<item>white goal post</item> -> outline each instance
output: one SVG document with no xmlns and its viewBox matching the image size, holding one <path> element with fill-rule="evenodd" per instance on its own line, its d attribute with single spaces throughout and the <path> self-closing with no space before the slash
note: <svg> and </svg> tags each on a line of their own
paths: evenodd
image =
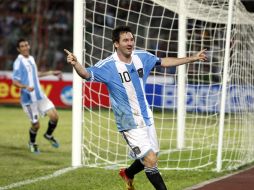
<svg viewBox="0 0 254 190">
<path fill-rule="evenodd" d="M 155 68 L 148 79 L 146 89 L 147 99 L 154 113 L 155 123 L 160 146 L 159 167 L 163 169 L 188 170 L 195 169 L 205 169 L 221 171 L 234 169 L 254 161 L 254 53 L 254 15 L 249 13 L 239 0 L 104 0 L 74 0 L 74 53 L 85 67 L 92 66 L 98 61 L 112 54 L 113 50 L 111 39 L 111 33 L 113 28 L 119 25 L 128 25 L 133 28 L 137 48 L 144 49 L 160 57 L 167 56 L 182 57 L 190 55 L 206 47 L 209 60 L 203 63 L 197 62 L 180 67 L 167 69 Z M 130 161 L 127 154 L 128 148 L 117 131 L 106 88 L 104 84 L 93 82 L 81 81 L 74 71 L 73 90 L 73 137 L 72 166 L 102 167 L 111 168 L 127 165 Z"/>
<path fill-rule="evenodd" d="M 72 116 L 72 165 L 73 167 L 77 167 L 81 166 L 82 162 L 82 150 L 81 152 L 82 144 L 82 126 L 83 122 L 82 119 L 82 110 L 83 105 L 82 100 L 82 80 L 75 71 L 74 69 L 73 71 L 73 95 Z M 83 1 L 81 0 L 74 0 L 74 24 L 73 29 L 74 27 L 73 36 L 73 52 L 76 56 L 78 60 L 83 60 L 83 20 L 77 18 L 82 18 L 84 14 L 83 5 Z"/>
</svg>

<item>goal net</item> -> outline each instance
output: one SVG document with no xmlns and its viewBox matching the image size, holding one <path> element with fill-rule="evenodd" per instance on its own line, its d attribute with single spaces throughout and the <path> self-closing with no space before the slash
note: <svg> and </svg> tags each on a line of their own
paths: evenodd
<svg viewBox="0 0 254 190">
<path fill-rule="evenodd" d="M 83 47 L 83 64 L 87 67 L 92 66 L 98 61 L 107 57 L 114 51 L 111 39 L 111 33 L 113 28 L 119 25 L 129 25 L 133 30 L 137 49 L 144 49 L 160 57 L 171 56 L 176 57 L 189 56 L 203 48 L 207 48 L 208 62 L 197 62 L 183 66 L 164 69 L 155 67 L 148 79 L 146 87 L 147 99 L 153 111 L 158 138 L 160 146 L 159 167 L 163 169 L 189 170 L 191 169 L 228 170 L 237 168 L 254 160 L 254 79 L 254 16 L 246 11 L 245 7 L 237 0 L 143 0 L 92 0 L 83 2 L 83 32 L 84 36 Z M 106 86 L 101 83 L 83 81 L 83 116 L 82 164 L 91 167 L 103 167 L 112 168 L 126 165 L 130 163 L 128 155 L 128 147 L 117 130 L 110 104 Z"/>
</svg>

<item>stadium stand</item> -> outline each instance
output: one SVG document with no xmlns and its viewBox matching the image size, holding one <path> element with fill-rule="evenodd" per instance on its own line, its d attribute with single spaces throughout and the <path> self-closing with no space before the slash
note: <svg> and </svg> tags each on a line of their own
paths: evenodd
<svg viewBox="0 0 254 190">
<path fill-rule="evenodd" d="M 21 37 L 25 37 L 29 39 L 32 46 L 32 53 L 37 59 L 40 70 L 56 69 L 60 69 L 64 71 L 68 71 L 69 67 L 65 67 L 64 63 L 65 59 L 62 49 L 64 47 L 68 47 L 72 50 L 72 36 L 73 30 L 72 26 L 73 20 L 73 0 L 67 0 L 63 1 L 57 0 L 31 1 L 27 0 L 15 1 L 9 0 L 5 0 L 0 2 L 0 70 L 11 70 L 13 61 L 17 54 L 15 47 L 17 39 Z"/>
</svg>

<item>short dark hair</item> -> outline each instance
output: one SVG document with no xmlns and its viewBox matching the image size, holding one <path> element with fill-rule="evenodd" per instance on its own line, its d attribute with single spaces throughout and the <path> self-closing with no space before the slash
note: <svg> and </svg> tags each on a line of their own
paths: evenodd
<svg viewBox="0 0 254 190">
<path fill-rule="evenodd" d="M 20 38 L 17 42 L 16 44 L 16 48 L 19 48 L 20 46 L 21 41 L 22 42 L 26 42 L 29 41 L 24 38 Z"/>
<path fill-rule="evenodd" d="M 118 42 L 119 42 L 120 36 L 120 34 L 124 32 L 128 32 L 132 33 L 133 37 L 134 37 L 133 33 L 130 27 L 128 26 L 119 26 L 115 28 L 112 32 L 112 41 L 113 43 Z"/>
</svg>

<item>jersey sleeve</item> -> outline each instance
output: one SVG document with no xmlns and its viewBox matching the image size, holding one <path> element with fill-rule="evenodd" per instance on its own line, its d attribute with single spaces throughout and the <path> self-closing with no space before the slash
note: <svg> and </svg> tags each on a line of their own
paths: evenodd
<svg viewBox="0 0 254 190">
<path fill-rule="evenodd" d="M 160 66 L 161 64 L 161 59 L 153 54 L 146 51 L 140 51 L 137 55 L 139 56 L 142 61 L 143 66 L 144 70 L 144 74 L 147 75 L 149 75 L 150 71 L 156 66 Z"/>
<path fill-rule="evenodd" d="M 86 80 L 91 81 L 95 81 L 99 82 L 106 83 L 109 81 L 110 75 L 110 71 L 108 67 L 106 66 L 108 65 L 98 66 L 97 65 L 87 68 L 87 70 L 90 74 L 91 77 L 88 79 Z"/>
<path fill-rule="evenodd" d="M 20 81 L 21 80 L 22 72 L 20 61 L 16 60 L 13 65 L 13 70 L 12 79 L 15 80 Z"/>
</svg>

